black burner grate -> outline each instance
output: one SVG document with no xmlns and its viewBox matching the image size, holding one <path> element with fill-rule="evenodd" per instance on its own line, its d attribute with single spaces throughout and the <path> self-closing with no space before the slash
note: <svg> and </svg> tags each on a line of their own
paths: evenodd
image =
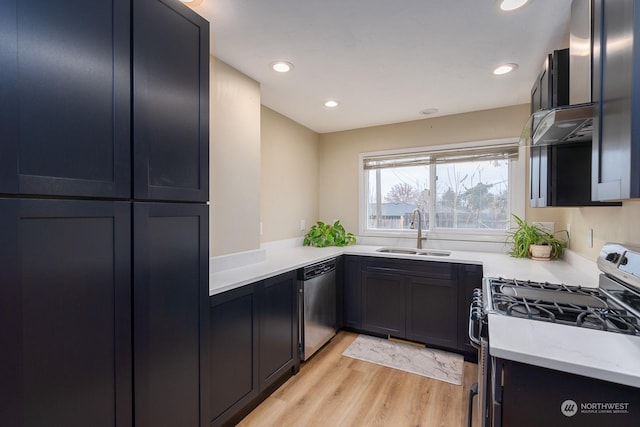
<svg viewBox="0 0 640 427">
<path fill-rule="evenodd" d="M 490 291 L 493 308 L 496 312 L 515 317 L 525 318 L 606 331 L 610 331 L 634 335 L 640 335 L 640 327 L 638 323 L 638 318 L 626 310 L 610 304 L 606 297 L 597 289 L 542 282 L 537 282 L 498 278 L 490 280 Z M 558 298 L 561 302 L 530 297 L 532 295 L 559 295 L 555 292 L 562 294 L 563 298 Z M 523 288 L 543 291 L 541 292 L 517 292 Z M 584 301 L 594 301 L 591 305 L 585 304 Z M 581 302 L 573 304 L 572 299 Z M 567 296 L 572 293 L 575 297 Z M 529 296 L 517 295 L 521 293 Z"/>
</svg>

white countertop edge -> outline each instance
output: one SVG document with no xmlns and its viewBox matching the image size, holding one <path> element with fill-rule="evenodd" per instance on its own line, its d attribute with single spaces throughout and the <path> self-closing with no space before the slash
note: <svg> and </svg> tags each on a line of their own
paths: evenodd
<svg viewBox="0 0 640 427">
<path fill-rule="evenodd" d="M 504 316 L 497 314 L 489 314 L 489 343 L 491 356 L 515 361 L 640 388 L 640 337 L 546 322 Z"/>
<path fill-rule="evenodd" d="M 451 250 L 451 255 L 446 257 L 384 253 L 376 252 L 381 246 L 365 245 L 351 245 L 353 246 L 319 248 L 302 246 L 267 249 L 264 258 L 258 262 L 249 262 L 233 268 L 210 270 L 209 279 L 209 294 L 213 295 L 299 268 L 317 262 L 342 255 L 353 255 L 403 259 L 483 265 L 484 276 L 525 279 L 541 281 L 554 281 L 574 285 L 578 284 L 589 287 L 598 287 L 598 277 L 591 273 L 592 268 L 577 268 L 562 260 L 546 261 L 537 261 L 513 258 L 504 253 Z M 589 264 L 588 260 L 584 259 L 582 262 Z"/>
</svg>

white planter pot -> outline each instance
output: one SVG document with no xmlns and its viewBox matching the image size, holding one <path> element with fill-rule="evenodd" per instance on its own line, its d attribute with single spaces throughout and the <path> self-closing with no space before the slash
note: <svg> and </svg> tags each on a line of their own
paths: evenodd
<svg viewBox="0 0 640 427">
<path fill-rule="evenodd" d="M 530 245 L 529 250 L 532 259 L 545 260 L 550 259 L 551 250 L 551 246 L 547 245 Z"/>
</svg>

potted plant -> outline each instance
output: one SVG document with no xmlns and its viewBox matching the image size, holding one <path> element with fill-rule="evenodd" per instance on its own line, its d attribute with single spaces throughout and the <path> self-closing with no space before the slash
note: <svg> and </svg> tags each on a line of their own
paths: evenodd
<svg viewBox="0 0 640 427">
<path fill-rule="evenodd" d="M 331 246 L 346 246 L 350 244 L 354 244 L 356 240 L 355 236 L 351 233 L 346 232 L 343 226 L 337 221 L 332 225 L 319 221 L 311 227 L 309 231 L 304 237 L 303 246 L 310 246 L 322 247 Z"/>
<path fill-rule="evenodd" d="M 569 236 L 567 231 L 563 230 L 557 233 L 566 233 L 567 240 L 563 240 L 558 238 L 553 234 L 535 225 L 529 225 L 522 219 L 514 214 L 513 216 L 517 224 L 517 228 L 509 232 L 507 241 L 513 244 L 513 249 L 508 253 L 513 257 L 523 258 L 528 257 L 535 259 L 555 259 L 560 257 L 563 253 L 565 247 L 566 247 Z"/>
</svg>

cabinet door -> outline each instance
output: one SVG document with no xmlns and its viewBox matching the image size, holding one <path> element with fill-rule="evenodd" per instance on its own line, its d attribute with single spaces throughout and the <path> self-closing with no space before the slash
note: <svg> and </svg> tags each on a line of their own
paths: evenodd
<svg viewBox="0 0 640 427">
<path fill-rule="evenodd" d="M 40 0 L 7 0 L 0 2 L 0 65 L 0 136 L 0 193 L 13 194 L 107 197 L 129 197 L 130 191 L 130 2 L 126 0 L 99 0 L 91 1 L 69 0 L 64 3 Z"/>
<path fill-rule="evenodd" d="M 547 196 L 548 188 L 548 146 L 534 146 L 530 148 L 530 207 L 546 207 L 548 200 Z"/>
<path fill-rule="evenodd" d="M 247 405 L 258 393 L 258 341 L 257 302 L 253 284 L 241 288 L 210 297 L 210 359 L 211 381 L 210 412 L 211 426 L 222 425 Z"/>
<path fill-rule="evenodd" d="M 360 257 L 347 255 L 345 258 L 344 280 L 342 293 L 343 295 L 343 320 L 344 326 L 348 328 L 359 329 L 362 327 L 362 293 Z"/>
<path fill-rule="evenodd" d="M 150 200 L 208 201 L 209 127 L 209 23 L 177 0 L 135 0 L 133 7 L 133 34 L 134 142 L 134 198 Z"/>
<path fill-rule="evenodd" d="M 633 61 L 637 43 L 620 43 L 621 40 L 634 40 L 634 25 L 640 25 L 637 9 L 637 2 L 630 0 L 609 1 L 595 0 L 593 9 L 594 13 L 593 101 L 598 103 L 597 116 L 594 120 L 592 147 L 592 200 L 616 200 L 640 197 L 640 170 L 637 166 L 640 161 L 640 142 L 637 135 L 640 125 L 637 110 L 638 79 L 633 78 Z M 636 97 L 633 104 L 632 96 Z"/>
<path fill-rule="evenodd" d="M 407 339 L 454 349 L 457 348 L 458 326 L 457 277 L 453 276 L 453 280 L 428 277 L 407 277 Z M 454 271 L 456 267 L 452 264 L 446 264 Z"/>
<path fill-rule="evenodd" d="M 297 284 L 295 270 L 263 281 L 258 283 L 259 301 L 259 357 L 260 389 L 263 390 L 275 382 L 289 370 L 295 369 L 299 363 L 299 357 L 297 349 L 298 335 Z"/>
<path fill-rule="evenodd" d="M 462 351 L 473 360 L 477 360 L 477 350 L 471 345 L 468 334 L 469 311 L 471 303 L 474 288 L 482 288 L 483 269 L 482 265 L 464 265 L 462 264 L 458 266 L 458 289 L 459 293 L 458 298 L 459 303 L 458 314 L 458 349 Z"/>
<path fill-rule="evenodd" d="M 0 425 L 32 427 L 47 425 L 76 427 L 93 426 L 131 426 L 131 287 L 130 244 L 131 213 L 129 203 L 98 201 L 67 201 L 12 199 L 0 199 L 0 233 L 2 240 L 0 247 L 0 372 Z"/>
<path fill-rule="evenodd" d="M 404 338 L 406 329 L 405 325 L 406 309 L 406 289 L 402 275 L 363 270 L 362 275 L 362 329 L 370 332 Z"/>
<path fill-rule="evenodd" d="M 209 423 L 207 386 L 208 338 L 208 206 L 193 204 L 134 203 L 134 285 L 133 300 L 134 370 L 134 401 L 135 425 L 140 427 L 163 426 L 195 427 Z"/>
</svg>

